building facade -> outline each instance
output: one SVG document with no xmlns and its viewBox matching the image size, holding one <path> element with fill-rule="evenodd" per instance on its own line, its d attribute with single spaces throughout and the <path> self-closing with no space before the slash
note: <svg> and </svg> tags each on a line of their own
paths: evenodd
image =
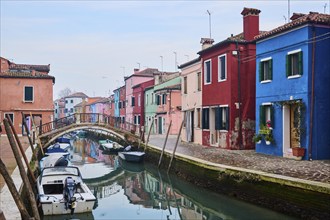
<svg viewBox="0 0 330 220">
<path fill-rule="evenodd" d="M 260 153 L 292 158 L 313 159 L 330 159 L 330 149 L 328 144 L 330 140 L 328 133 L 330 126 L 327 122 L 330 117 L 329 111 L 330 107 L 329 97 L 330 67 L 330 42 L 328 38 L 330 31 L 330 15 L 311 12 L 307 14 L 293 14 L 289 23 L 274 29 L 257 37 L 256 106 L 256 133 L 263 136 L 261 143 L 256 145 L 256 151 Z M 299 155 L 295 154 L 295 150 L 302 150 L 305 154 Z M 266 144 L 266 139 L 270 139 L 270 145 Z"/>
<path fill-rule="evenodd" d="M 140 69 L 134 69 L 134 73 L 130 76 L 125 78 L 126 98 L 127 103 L 126 108 L 126 121 L 133 124 L 134 122 L 134 118 L 133 111 L 135 98 L 133 95 L 133 87 L 144 82 L 149 81 L 154 78 L 154 73 L 158 73 L 158 69 L 147 68 L 147 69 L 140 71 L 138 70 Z"/>
<path fill-rule="evenodd" d="M 76 92 L 78 93 L 74 93 L 68 96 L 64 97 L 65 107 L 64 112 L 65 110 L 65 115 L 66 117 L 72 115 L 76 112 L 75 110 L 75 106 L 84 101 L 88 102 L 88 96 L 85 94 L 81 92 Z M 77 112 L 84 113 L 88 113 L 86 112 L 85 112 L 85 108 L 81 108 L 83 109 L 81 111 L 77 110 Z M 83 104 L 82 105 L 83 107 Z"/>
<path fill-rule="evenodd" d="M 202 68 L 200 58 L 195 59 L 190 61 L 179 66 L 182 71 L 181 74 L 181 89 L 182 105 L 182 109 L 183 117 L 185 117 L 185 125 L 183 128 L 181 135 L 181 140 L 187 142 L 193 142 L 198 144 L 202 144 L 202 130 L 201 123 L 202 101 L 202 74 L 201 76 Z"/>
<path fill-rule="evenodd" d="M 255 44 L 254 37 L 260 34 L 259 29 L 259 16 L 260 10 L 251 8 L 244 8 L 241 13 L 243 16 L 243 33 L 233 36 L 233 35 L 222 41 L 214 45 L 212 39 L 202 38 L 202 50 L 198 53 L 201 57 L 202 66 L 202 111 L 203 145 L 231 149 L 253 149 L 254 147 L 252 140 L 255 128 L 255 59 Z"/>
<path fill-rule="evenodd" d="M 23 123 L 23 119 L 26 123 L 29 130 L 31 130 L 34 122 L 37 127 L 41 123 L 47 123 L 53 121 L 54 106 L 53 105 L 53 86 L 55 82 L 55 77 L 49 75 L 50 65 L 41 65 L 19 64 L 14 63 L 2 57 L 0 59 L 1 64 L 0 83 L 0 123 L 8 115 L 12 121 L 15 129 L 19 135 L 26 133 Z M 3 133 L 5 133 L 3 128 Z"/>
</svg>

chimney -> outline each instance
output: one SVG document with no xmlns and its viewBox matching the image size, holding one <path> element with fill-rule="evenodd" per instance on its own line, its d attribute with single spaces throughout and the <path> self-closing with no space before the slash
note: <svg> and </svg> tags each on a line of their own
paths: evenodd
<svg viewBox="0 0 330 220">
<path fill-rule="evenodd" d="M 200 44 L 201 42 L 202 46 L 202 50 L 203 50 L 212 46 L 214 42 L 214 39 L 210 38 L 201 38 Z"/>
<path fill-rule="evenodd" d="M 134 68 L 134 74 L 139 72 L 139 69 L 138 68 Z"/>
<path fill-rule="evenodd" d="M 293 14 L 290 18 L 292 21 L 297 19 L 303 16 L 305 16 L 305 14 L 301 13 L 293 13 Z"/>
<path fill-rule="evenodd" d="M 259 14 L 261 11 L 257 9 L 251 8 L 244 8 L 242 12 L 241 13 L 243 16 L 243 29 L 244 39 L 248 41 L 250 41 L 254 40 L 254 37 L 258 35 L 259 35 Z"/>
<path fill-rule="evenodd" d="M 34 69 L 31 70 L 31 75 L 34 76 L 36 75 L 36 73 Z"/>
</svg>

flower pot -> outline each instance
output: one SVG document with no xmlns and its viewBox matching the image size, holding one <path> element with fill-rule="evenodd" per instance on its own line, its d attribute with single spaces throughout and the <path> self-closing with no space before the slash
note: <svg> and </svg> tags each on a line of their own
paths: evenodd
<svg viewBox="0 0 330 220">
<path fill-rule="evenodd" d="M 266 145 L 270 145 L 272 143 L 270 141 L 266 141 Z"/>
<path fill-rule="evenodd" d="M 305 153 L 305 148 L 297 147 L 296 147 L 292 148 L 293 157 L 294 156 L 299 157 L 303 157 Z"/>
<path fill-rule="evenodd" d="M 260 144 L 261 142 L 261 140 L 260 140 L 256 142 L 256 144 Z"/>
</svg>

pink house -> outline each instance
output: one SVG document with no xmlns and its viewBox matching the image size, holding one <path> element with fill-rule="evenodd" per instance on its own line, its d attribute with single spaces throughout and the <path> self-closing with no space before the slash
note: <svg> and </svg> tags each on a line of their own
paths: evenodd
<svg viewBox="0 0 330 220">
<path fill-rule="evenodd" d="M 55 82 L 55 77 L 48 75 L 50 69 L 50 65 L 41 65 L 19 64 L 14 63 L 0 56 L 1 67 L 0 80 L 0 123 L 8 115 L 11 119 L 18 134 L 25 134 L 26 132 L 22 123 L 23 119 L 27 124 L 30 130 L 32 127 L 32 122 L 39 126 L 41 119 L 43 124 L 44 123 L 52 122 L 54 110 L 53 101 L 53 85 Z"/>
<path fill-rule="evenodd" d="M 132 123 L 133 125 L 134 121 L 134 117 L 133 112 L 136 97 L 133 96 L 133 87 L 144 82 L 149 81 L 154 78 L 154 73 L 158 73 L 158 69 L 147 68 L 147 69 L 140 71 L 138 69 L 134 69 L 134 73 L 130 76 L 125 78 L 126 98 L 126 122 Z"/>
</svg>

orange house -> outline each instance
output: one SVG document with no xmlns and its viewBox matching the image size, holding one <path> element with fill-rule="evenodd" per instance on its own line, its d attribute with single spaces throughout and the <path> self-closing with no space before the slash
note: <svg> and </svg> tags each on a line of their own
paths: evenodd
<svg viewBox="0 0 330 220">
<path fill-rule="evenodd" d="M 33 121 L 37 127 L 41 123 L 39 122 L 46 123 L 52 121 L 54 109 L 53 102 L 53 85 L 55 82 L 55 77 L 48 75 L 50 70 L 50 65 L 40 65 L 18 64 L 12 62 L 0 56 L 1 71 L 0 74 L 0 124 L 2 128 L 2 134 L 6 134 L 2 121 L 8 115 L 11 119 L 14 125 L 16 131 L 19 135 L 26 134 L 23 124 L 24 119 L 30 131 L 32 129 Z"/>
</svg>

